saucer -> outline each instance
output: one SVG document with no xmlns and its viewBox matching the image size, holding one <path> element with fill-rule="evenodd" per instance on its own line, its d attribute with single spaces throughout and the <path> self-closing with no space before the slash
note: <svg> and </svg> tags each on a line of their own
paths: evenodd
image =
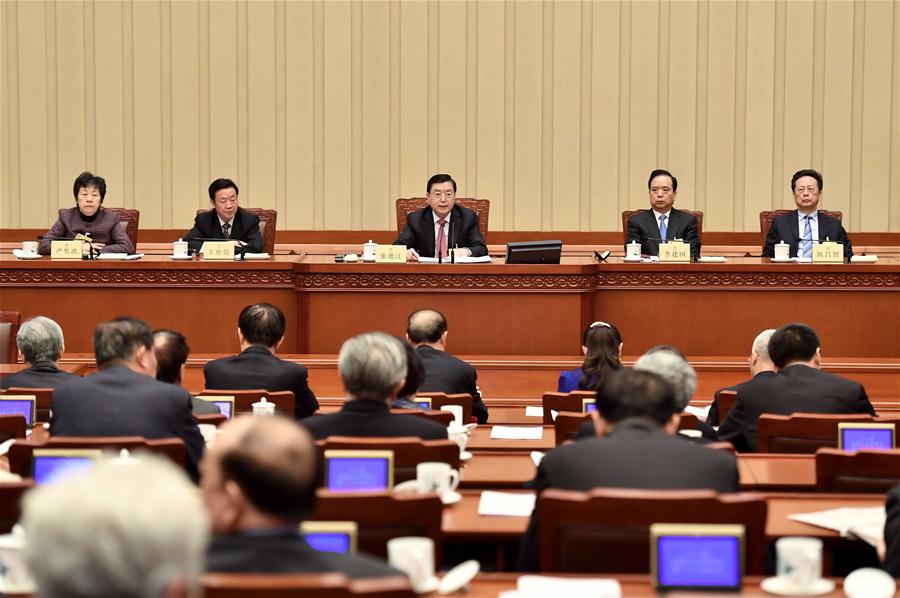
<svg viewBox="0 0 900 598">
<path fill-rule="evenodd" d="M 414 591 L 418 594 L 429 594 L 435 592 L 438 588 L 440 584 L 440 580 L 436 575 L 432 575 L 432 577 L 420 585 L 413 584 Z"/>
<path fill-rule="evenodd" d="M 27 253 L 19 249 L 14 249 L 13 254 L 16 258 L 24 260 L 30 260 L 39 259 L 43 256 L 37 253 Z"/>
<path fill-rule="evenodd" d="M 775 576 L 762 580 L 760 587 L 765 591 L 774 594 L 784 596 L 815 596 L 825 594 L 831 592 L 835 587 L 835 582 L 829 579 L 821 578 L 812 583 L 811 587 L 804 589 L 795 588 L 788 585 L 784 578 Z"/>
<path fill-rule="evenodd" d="M 474 455 L 470 452 L 468 451 L 464 451 L 460 453 L 460 460 L 462 461 L 466 461 L 470 460 L 473 456 Z"/>
<path fill-rule="evenodd" d="M 462 498 L 461 494 L 455 491 L 449 491 L 440 496 L 442 504 L 445 505 L 450 505 L 458 503 Z"/>
<path fill-rule="evenodd" d="M 393 492 L 398 493 L 418 492 L 418 484 L 417 480 L 413 479 L 395 485 L 392 489 Z"/>
<path fill-rule="evenodd" d="M 774 263 L 790 263 L 796 261 L 792 258 L 782 259 L 770 258 L 770 261 Z"/>
<path fill-rule="evenodd" d="M 641 257 L 634 258 L 624 257 L 623 260 L 625 262 L 631 262 L 636 263 L 642 261 Z"/>
<path fill-rule="evenodd" d="M 169 258 L 173 260 L 182 261 L 193 260 L 195 256 L 180 256 L 170 255 Z"/>
<path fill-rule="evenodd" d="M 437 590 L 438 594 L 444 595 L 456 592 L 468 585 L 480 571 L 480 563 L 473 559 L 464 562 L 447 572 L 440 581 Z"/>
</svg>

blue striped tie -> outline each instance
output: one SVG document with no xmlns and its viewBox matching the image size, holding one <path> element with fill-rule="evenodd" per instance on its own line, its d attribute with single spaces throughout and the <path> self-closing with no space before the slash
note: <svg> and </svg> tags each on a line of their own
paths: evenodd
<svg viewBox="0 0 900 598">
<path fill-rule="evenodd" d="M 802 256 L 804 258 L 811 258 L 812 254 L 812 244 L 813 246 L 811 223 L 811 216 L 809 215 L 804 217 L 805 222 L 802 243 L 803 243 Z"/>
<path fill-rule="evenodd" d="M 659 223 L 660 233 L 661 239 L 665 240 L 667 237 L 667 227 L 665 222 L 666 218 L 666 215 L 659 215 Z"/>
</svg>

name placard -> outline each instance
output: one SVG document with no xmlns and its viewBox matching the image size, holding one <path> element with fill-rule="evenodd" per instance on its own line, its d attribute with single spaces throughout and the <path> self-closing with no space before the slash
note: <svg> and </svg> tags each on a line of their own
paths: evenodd
<svg viewBox="0 0 900 598">
<path fill-rule="evenodd" d="M 671 263 L 686 263 L 690 262 L 690 244 L 680 241 L 670 241 L 659 245 L 659 261 Z"/>
<path fill-rule="evenodd" d="M 210 242 L 208 241 L 203 243 L 202 250 L 203 260 L 218 261 L 234 261 L 234 245 L 233 241 Z"/>
<path fill-rule="evenodd" d="M 815 263 L 843 263 L 844 257 L 843 247 L 840 243 L 826 241 L 813 245 L 812 261 Z"/>
<path fill-rule="evenodd" d="M 406 255 L 407 247 L 400 245 L 377 245 L 375 251 L 375 263 L 406 263 Z"/>
<path fill-rule="evenodd" d="M 78 240 L 64 241 L 59 241 L 55 240 L 51 242 L 51 259 L 58 260 L 81 260 L 83 251 L 82 249 L 83 245 L 82 241 Z"/>
</svg>

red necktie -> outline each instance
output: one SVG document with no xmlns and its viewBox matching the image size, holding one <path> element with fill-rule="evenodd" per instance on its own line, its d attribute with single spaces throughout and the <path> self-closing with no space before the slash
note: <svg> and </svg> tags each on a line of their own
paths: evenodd
<svg viewBox="0 0 900 598">
<path fill-rule="evenodd" d="M 437 250 L 441 258 L 447 257 L 447 241 L 444 229 L 446 223 L 446 219 L 439 219 L 438 222 L 439 226 L 439 230 L 437 240 Z"/>
</svg>

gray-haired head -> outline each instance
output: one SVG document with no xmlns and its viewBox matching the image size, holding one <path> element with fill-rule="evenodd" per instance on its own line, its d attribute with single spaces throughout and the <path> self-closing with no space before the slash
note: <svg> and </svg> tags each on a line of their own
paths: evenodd
<svg viewBox="0 0 900 598">
<path fill-rule="evenodd" d="M 406 376 L 407 364 L 405 352 L 400 340 L 390 335 L 379 332 L 371 332 L 350 338 L 342 345 L 338 358 L 338 367 L 344 385 L 350 397 L 383 402 L 391 398 L 398 386 Z"/>
<path fill-rule="evenodd" d="M 42 316 L 38 316 L 24 322 L 19 329 L 16 338 L 18 349 L 27 363 L 32 364 L 43 361 L 58 362 L 64 347 L 64 338 L 62 329 L 56 322 L 49 318 Z"/>
<path fill-rule="evenodd" d="M 776 329 L 768 329 L 759 333 L 754 340 L 752 346 L 752 352 L 756 353 L 759 357 L 759 359 L 767 362 L 771 362 L 768 347 L 771 337 L 774 333 Z"/>
<path fill-rule="evenodd" d="M 697 376 L 691 365 L 684 359 L 673 351 L 662 349 L 658 349 L 654 351 L 646 353 L 635 362 L 634 369 L 655 373 L 671 385 L 680 410 L 684 409 L 689 403 L 697 387 Z"/>
<path fill-rule="evenodd" d="M 208 519 L 199 494 L 182 471 L 166 460 L 148 455 L 126 462 L 104 459 L 88 470 L 30 491 L 24 498 L 22 523 L 27 539 L 25 558 L 38 589 L 37 594 L 44 598 L 132 598 L 162 597 L 175 583 L 194 591 L 204 567 L 204 555 L 208 539 Z"/>
</svg>

